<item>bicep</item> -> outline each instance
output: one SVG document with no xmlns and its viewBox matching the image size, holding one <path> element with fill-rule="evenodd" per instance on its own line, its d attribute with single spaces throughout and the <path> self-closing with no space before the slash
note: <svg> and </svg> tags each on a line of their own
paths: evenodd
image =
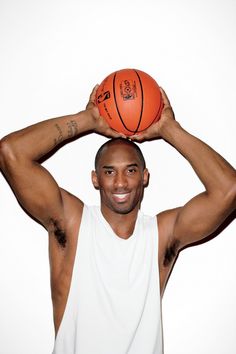
<svg viewBox="0 0 236 354">
<path fill-rule="evenodd" d="M 178 209 L 178 214 L 177 212 L 173 228 L 173 233 L 174 237 L 180 241 L 181 248 L 189 244 L 199 241 L 203 239 L 215 231 L 222 223 L 229 214 L 231 209 L 227 202 L 227 198 L 221 197 L 214 195 L 209 195 L 206 191 L 193 198 L 182 207 Z"/>
<path fill-rule="evenodd" d="M 25 211 L 47 228 L 49 225 L 51 220 L 55 218 L 56 219 L 63 215 L 63 204 L 60 189 L 51 174 L 41 165 L 35 162 L 25 162 L 17 166 L 10 167 L 5 171 L 5 175 L 18 201 Z"/>
</svg>

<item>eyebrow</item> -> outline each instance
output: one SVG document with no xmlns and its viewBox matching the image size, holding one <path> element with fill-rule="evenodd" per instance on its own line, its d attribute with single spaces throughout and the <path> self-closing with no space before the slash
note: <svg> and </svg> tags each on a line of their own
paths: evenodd
<svg viewBox="0 0 236 354">
<path fill-rule="evenodd" d="M 101 168 L 106 169 L 112 169 L 115 167 L 111 165 L 105 165 Z M 129 164 L 125 167 L 129 167 L 127 168 L 132 167 L 138 167 L 138 164 L 136 163 L 131 163 L 133 164 Z"/>
</svg>

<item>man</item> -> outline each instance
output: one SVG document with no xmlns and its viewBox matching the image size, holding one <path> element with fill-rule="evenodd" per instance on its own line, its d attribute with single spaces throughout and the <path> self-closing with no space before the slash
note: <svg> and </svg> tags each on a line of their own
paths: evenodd
<svg viewBox="0 0 236 354">
<path fill-rule="evenodd" d="M 162 138 L 174 147 L 187 159 L 205 187 L 205 191 L 191 199 L 186 205 L 162 212 L 153 218 L 142 214 L 140 208 L 143 192 L 148 183 L 149 174 L 141 152 L 137 145 L 127 140 L 120 134 L 113 131 L 99 114 L 98 110 L 94 103 L 97 86 L 91 94 L 86 110 L 74 115 L 47 120 L 13 133 L 2 139 L 0 147 L 0 166 L 22 207 L 48 230 L 49 238 L 49 253 L 51 272 L 51 286 L 56 336 L 54 354 L 125 354 L 160 354 L 162 350 L 162 340 L 160 302 L 166 283 L 179 251 L 187 245 L 203 239 L 217 229 L 224 220 L 235 208 L 236 180 L 235 171 L 221 156 L 203 142 L 186 132 L 175 119 L 170 103 L 164 91 L 162 90 L 164 106 L 160 120 L 141 134 L 132 136 L 130 139 L 138 142 L 153 139 Z M 79 199 L 59 187 L 49 172 L 37 162 L 63 143 L 91 131 L 113 138 L 99 149 L 95 161 L 95 169 L 92 173 L 93 186 L 100 191 L 101 207 L 88 207 Z"/>
</svg>

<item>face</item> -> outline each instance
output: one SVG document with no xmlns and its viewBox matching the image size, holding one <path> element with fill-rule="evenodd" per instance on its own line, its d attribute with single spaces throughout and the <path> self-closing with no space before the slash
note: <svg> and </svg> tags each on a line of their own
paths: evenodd
<svg viewBox="0 0 236 354">
<path fill-rule="evenodd" d="M 141 202 L 144 188 L 147 184 L 148 180 L 148 173 L 147 169 L 144 169 L 136 150 L 130 145 L 120 142 L 115 143 L 106 147 L 103 151 L 99 161 L 97 171 L 92 173 L 92 180 L 95 188 L 100 190 L 101 202 L 102 208 L 107 208 L 115 213 L 126 214 L 139 207 Z"/>
</svg>

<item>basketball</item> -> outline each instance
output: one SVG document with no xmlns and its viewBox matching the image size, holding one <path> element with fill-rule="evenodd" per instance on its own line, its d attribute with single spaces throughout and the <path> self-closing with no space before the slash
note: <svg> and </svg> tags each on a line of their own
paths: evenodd
<svg viewBox="0 0 236 354">
<path fill-rule="evenodd" d="M 100 114 L 107 122 L 111 128 L 128 136 L 141 132 L 159 120 L 163 106 L 163 102 L 159 86 L 155 80 L 148 74 L 142 71 L 134 69 L 123 69 L 112 73 L 106 77 L 98 87 L 96 95 L 96 104 L 98 107 Z"/>
</svg>

